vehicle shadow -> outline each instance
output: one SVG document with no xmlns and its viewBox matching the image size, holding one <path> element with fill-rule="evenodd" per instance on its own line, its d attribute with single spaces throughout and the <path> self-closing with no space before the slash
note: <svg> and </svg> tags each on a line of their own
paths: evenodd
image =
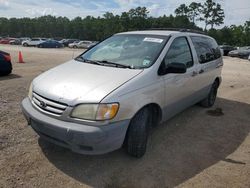
<svg viewBox="0 0 250 188">
<path fill-rule="evenodd" d="M 39 144 L 44 154 L 52 164 L 66 174 L 84 184 L 95 187 L 174 187 L 186 181 L 202 171 L 220 161 L 228 162 L 239 165 L 244 165 L 244 162 L 231 160 L 228 156 L 238 148 L 250 131 L 250 121 L 248 116 L 250 113 L 250 104 L 242 103 L 219 98 L 212 109 L 220 108 L 224 112 L 219 116 L 213 116 L 205 109 L 198 106 L 193 106 L 170 120 L 162 124 L 155 128 L 150 138 L 146 155 L 140 159 L 136 159 L 127 155 L 123 149 L 108 154 L 97 156 L 88 156 L 77 154 L 39 139 Z"/>
<path fill-rule="evenodd" d="M 9 80 L 14 79 L 21 78 L 21 76 L 16 74 L 9 74 L 11 75 L 4 76 L 0 76 L 0 81 Z"/>
</svg>

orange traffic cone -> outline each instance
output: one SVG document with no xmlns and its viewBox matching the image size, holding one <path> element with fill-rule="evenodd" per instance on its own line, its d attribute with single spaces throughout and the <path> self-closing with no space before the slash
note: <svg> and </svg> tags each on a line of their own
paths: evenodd
<svg viewBox="0 0 250 188">
<path fill-rule="evenodd" d="M 19 62 L 17 63 L 24 63 L 23 58 L 21 51 L 19 51 Z"/>
</svg>

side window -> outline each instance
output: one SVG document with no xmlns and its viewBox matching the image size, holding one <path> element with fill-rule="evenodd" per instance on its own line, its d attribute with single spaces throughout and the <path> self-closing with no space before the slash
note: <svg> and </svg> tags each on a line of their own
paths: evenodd
<svg viewBox="0 0 250 188">
<path fill-rule="evenodd" d="M 206 63 L 212 61 L 221 57 L 221 53 L 218 45 L 215 40 L 211 39 L 211 38 L 195 36 L 196 37 L 191 37 L 191 39 L 193 43 L 197 53 L 199 61 L 201 64 Z"/>
<path fill-rule="evenodd" d="M 178 37 L 180 38 L 176 38 L 172 43 L 164 59 L 165 65 L 167 68 L 168 64 L 175 63 L 181 63 L 185 64 L 187 68 L 192 67 L 193 65 L 193 60 L 190 47 L 189 45 L 186 37 Z"/>
</svg>

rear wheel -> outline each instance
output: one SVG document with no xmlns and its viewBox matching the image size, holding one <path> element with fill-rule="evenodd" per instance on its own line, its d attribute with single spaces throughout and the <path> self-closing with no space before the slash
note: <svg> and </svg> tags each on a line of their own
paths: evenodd
<svg viewBox="0 0 250 188">
<path fill-rule="evenodd" d="M 213 106 L 215 102 L 217 95 L 217 91 L 219 86 L 219 82 L 217 81 L 215 81 L 212 86 L 208 95 L 205 99 L 200 102 L 200 104 L 203 108 L 204 107 L 208 108 Z"/>
<path fill-rule="evenodd" d="M 127 134 L 127 144 L 126 142 L 127 151 L 130 155 L 138 158 L 142 157 L 145 154 L 147 145 L 147 141 L 149 132 L 150 124 L 150 116 L 149 109 L 147 108 L 145 108 L 141 110 L 132 118 Z"/>
<path fill-rule="evenodd" d="M 10 74 L 11 74 L 12 71 L 10 70 L 8 71 L 6 71 L 0 72 L 0 76 L 6 76 Z"/>
<path fill-rule="evenodd" d="M 24 43 L 23 46 L 27 47 L 29 45 L 26 43 Z"/>
</svg>

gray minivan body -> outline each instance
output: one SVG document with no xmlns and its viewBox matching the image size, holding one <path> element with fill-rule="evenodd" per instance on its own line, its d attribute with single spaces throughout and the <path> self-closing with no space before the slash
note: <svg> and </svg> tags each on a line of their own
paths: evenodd
<svg viewBox="0 0 250 188">
<path fill-rule="evenodd" d="M 28 122 L 37 133 L 42 137 L 54 143 L 70 149 L 76 152 L 86 154 L 103 154 L 118 149 L 128 140 L 129 146 L 128 152 L 136 157 L 141 156 L 146 152 L 138 153 L 142 149 L 140 147 L 146 142 L 146 138 L 138 141 L 139 138 L 144 138 L 141 132 L 145 132 L 149 119 L 144 116 L 151 117 L 153 124 L 165 121 L 186 108 L 201 101 L 205 102 L 207 107 L 212 106 L 214 102 L 219 85 L 221 81 L 221 72 L 223 63 L 219 48 L 215 40 L 205 35 L 188 32 L 166 31 L 140 31 L 120 33 L 114 36 L 146 36 L 142 41 L 157 43 L 164 42 L 163 46 L 156 58 L 147 68 L 125 68 L 113 66 L 105 66 L 72 60 L 48 71 L 35 78 L 30 86 L 29 96 L 23 100 L 22 105 L 23 112 Z M 108 111 L 106 105 L 111 104 L 109 113 L 113 114 L 111 119 L 102 119 L 96 120 L 85 118 L 77 118 L 72 115 L 73 111 L 84 103 L 83 109 L 90 114 L 95 107 L 99 109 L 100 105 L 104 105 L 103 109 Z M 179 73 L 174 71 L 176 66 L 178 67 L 182 61 L 188 61 L 185 65 L 185 71 Z M 172 70 L 161 72 L 162 67 L 169 66 L 172 62 L 175 66 Z M 78 110 L 77 117 L 86 112 Z M 141 127 L 139 122 L 146 125 Z M 143 63 L 148 63 L 144 59 Z M 117 50 L 116 46 L 113 50 Z M 146 110 L 148 112 L 141 113 Z"/>
</svg>

